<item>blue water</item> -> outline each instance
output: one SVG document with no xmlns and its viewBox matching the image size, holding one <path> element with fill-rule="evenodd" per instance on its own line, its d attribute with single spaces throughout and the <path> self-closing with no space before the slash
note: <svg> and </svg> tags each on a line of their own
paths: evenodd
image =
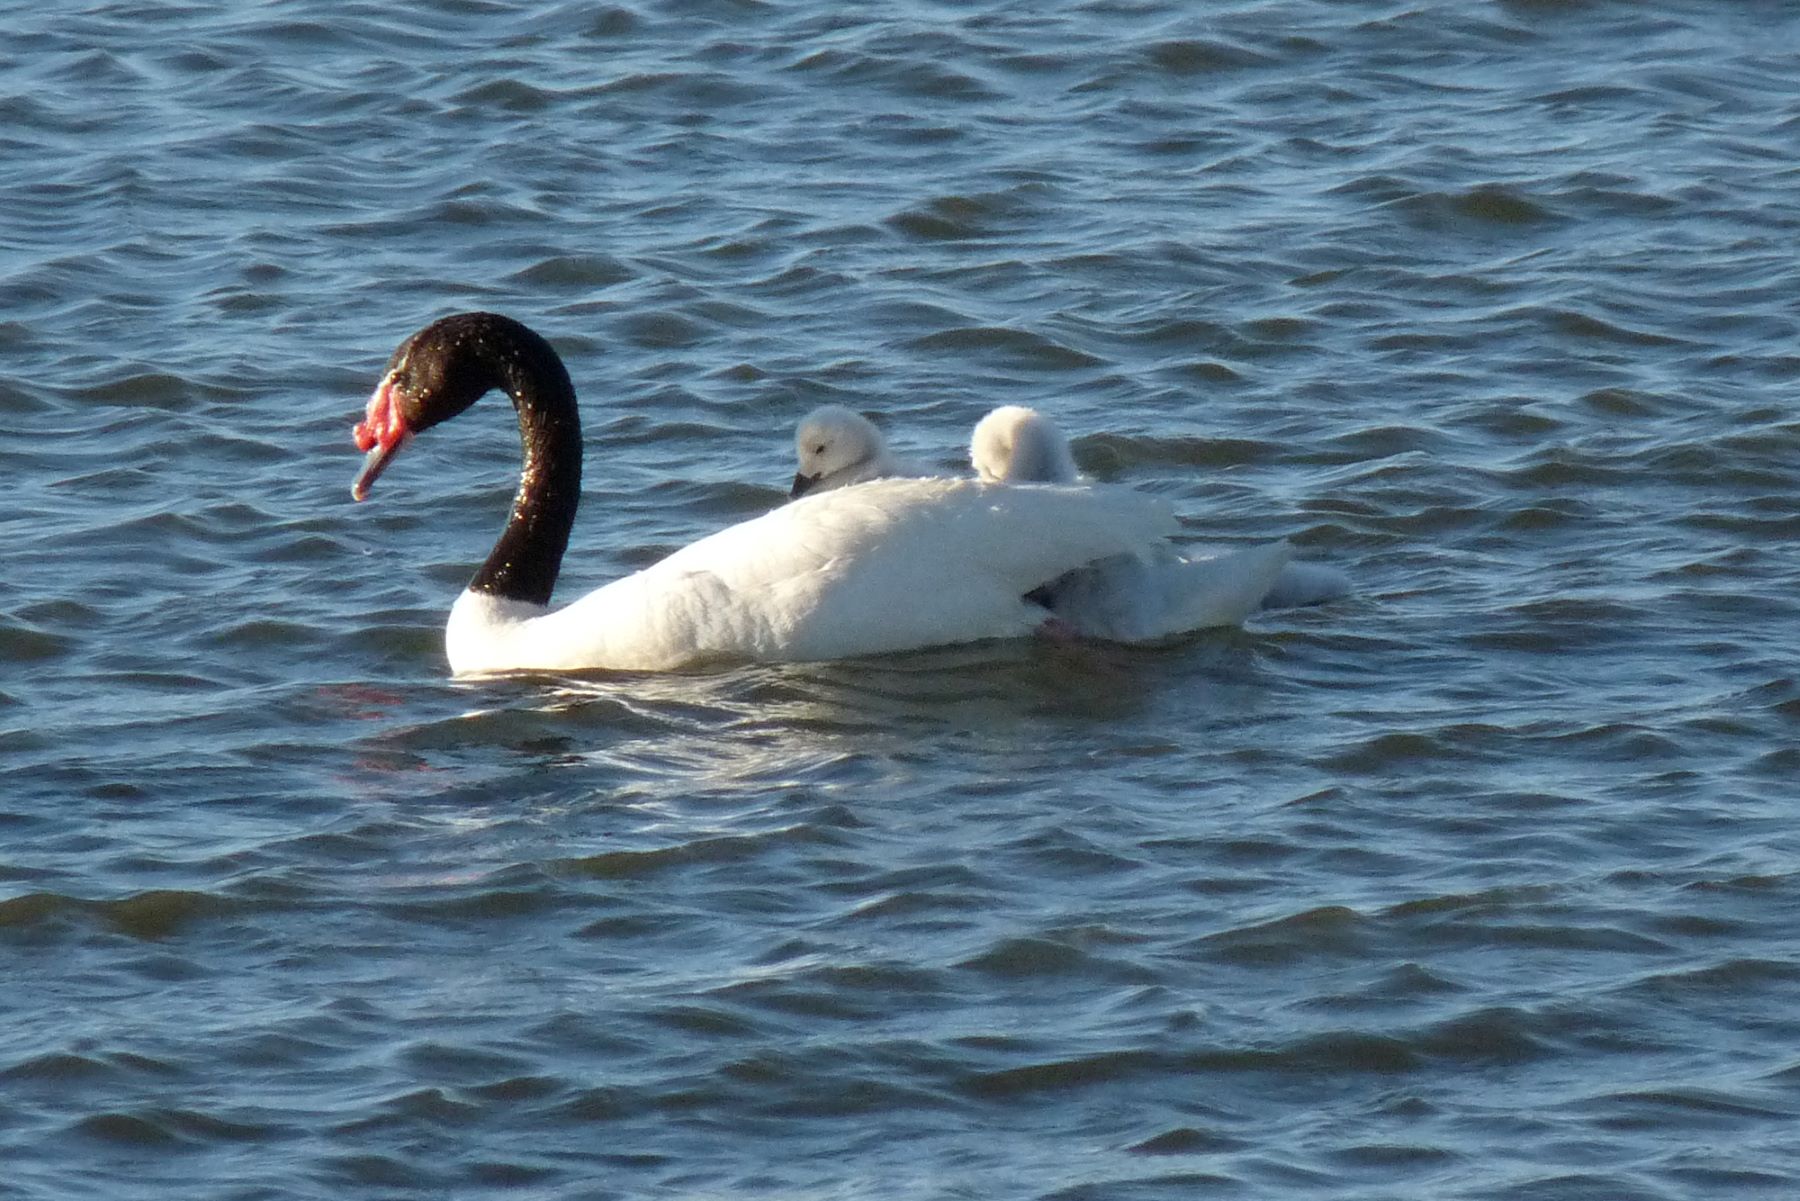
<svg viewBox="0 0 1800 1201">
<path fill-rule="evenodd" d="M 1371 1198 L 1786 1198 L 1800 1193 L 1800 835 L 1796 835 L 1800 320 L 1800 9 L 1780 3 L 1107 1 L 1065 5 L 777 2 L 344 4 L 13 6 L 0 68 L 0 682 L 0 1198 Z M 1085 471 L 1171 500 L 1196 546 L 1285 538 L 1355 579 L 1354 597 L 1151 648 L 1007 643 L 835 664 L 452 683 L 441 656 L 443 614 L 502 524 L 518 463 L 509 414 L 497 398 L 418 440 L 365 505 L 350 503 L 351 427 L 396 342 L 437 315 L 477 306 L 513 314 L 554 340 L 583 395 L 588 481 L 564 597 L 783 500 L 795 421 L 824 401 L 870 412 L 902 451 L 959 470 L 969 427 L 994 404 L 1035 404 L 1072 433 Z"/>
</svg>

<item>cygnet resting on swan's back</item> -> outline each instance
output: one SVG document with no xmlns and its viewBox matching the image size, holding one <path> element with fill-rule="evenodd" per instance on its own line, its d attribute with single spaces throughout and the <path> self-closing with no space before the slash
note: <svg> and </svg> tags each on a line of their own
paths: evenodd
<svg viewBox="0 0 1800 1201">
<path fill-rule="evenodd" d="M 798 498 L 810 492 L 825 491 L 878 478 L 923 477 L 937 474 L 922 465 L 894 456 L 878 428 L 864 416 L 839 405 L 825 405 L 810 412 L 797 427 L 795 441 L 797 468 L 789 497 Z"/>
<path fill-rule="evenodd" d="M 661 670 L 717 659 L 785 661 L 839 658 L 1033 633 L 1047 616 L 1023 595 L 1083 563 L 1152 546 L 1177 527 L 1167 506 L 1123 489 L 1007 488 L 957 480 L 889 479 L 805 498 L 701 539 L 636 573 L 605 585 L 557 610 L 549 605 L 580 499 L 582 444 L 575 391 L 559 356 L 541 336 L 509 317 L 467 312 L 434 322 L 405 340 L 393 354 L 354 434 L 367 458 L 351 489 L 359 501 L 413 436 L 464 412 L 489 390 L 504 390 L 514 403 L 523 451 L 521 477 L 508 522 L 487 559 L 452 607 L 446 631 L 446 652 L 454 673 L 597 668 Z"/>
</svg>

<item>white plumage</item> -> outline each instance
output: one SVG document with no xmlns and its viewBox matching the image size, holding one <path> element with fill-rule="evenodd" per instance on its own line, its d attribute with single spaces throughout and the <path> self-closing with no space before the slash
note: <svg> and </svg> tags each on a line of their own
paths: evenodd
<svg viewBox="0 0 1800 1201">
<path fill-rule="evenodd" d="M 1047 620 L 1044 609 L 1021 598 L 1033 588 L 1080 564 L 1151 544 L 1176 526 L 1167 506 L 1128 491 L 1046 487 L 1000 488 L 967 481 L 899 479 L 808 497 L 698 540 L 655 564 L 554 610 L 466 590 L 451 610 L 446 643 L 451 669 L 459 674 L 508 670 L 601 668 L 663 670 L 716 659 L 796 661 L 831 659 L 1030 634 Z"/>
</svg>

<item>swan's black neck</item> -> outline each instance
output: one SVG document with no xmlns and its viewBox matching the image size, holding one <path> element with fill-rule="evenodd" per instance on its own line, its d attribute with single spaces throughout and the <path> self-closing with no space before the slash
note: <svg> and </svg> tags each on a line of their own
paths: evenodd
<svg viewBox="0 0 1800 1201">
<path fill-rule="evenodd" d="M 520 482 L 506 528 L 468 586 L 470 590 L 539 605 L 549 604 L 580 500 L 582 443 L 575 391 L 561 360 L 545 340 L 521 324 L 500 318 L 482 333 L 475 346 L 488 360 L 495 374 L 493 382 L 509 394 L 517 411 L 523 454 Z"/>
</svg>

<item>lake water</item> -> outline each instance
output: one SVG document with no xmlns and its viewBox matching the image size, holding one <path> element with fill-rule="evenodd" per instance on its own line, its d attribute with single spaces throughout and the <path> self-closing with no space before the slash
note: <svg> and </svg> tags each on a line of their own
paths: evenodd
<svg viewBox="0 0 1800 1201">
<path fill-rule="evenodd" d="M 1065 4 L 696 0 L 615 4 L 14 4 L 0 60 L 0 555 L 0 1198 L 1042 1198 L 1787 1198 L 1800 1194 L 1800 666 L 1800 301 L 1800 7 L 1771 2 L 1118 0 Z M 442 661 L 443 614 L 501 525 L 517 468 L 516 434 L 499 397 L 420 440 L 359 506 L 350 429 L 395 343 L 431 318 L 468 307 L 514 314 L 561 348 L 584 399 L 588 481 L 562 597 L 783 500 L 795 421 L 827 400 L 878 416 L 900 449 L 955 469 L 972 423 L 994 404 L 1035 404 L 1073 434 L 1086 471 L 1172 500 L 1197 546 L 1283 537 L 1354 577 L 1354 597 L 1153 648 L 996 644 L 836 664 L 455 683 Z"/>
</svg>

